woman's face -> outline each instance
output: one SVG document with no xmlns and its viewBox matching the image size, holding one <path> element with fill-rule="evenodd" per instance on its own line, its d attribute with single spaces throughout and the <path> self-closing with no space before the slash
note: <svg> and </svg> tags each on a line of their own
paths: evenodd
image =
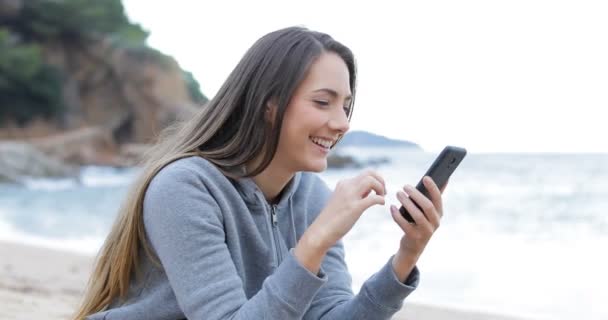
<svg viewBox="0 0 608 320">
<path fill-rule="evenodd" d="M 348 115 L 350 106 L 351 96 L 348 67 L 338 54 L 328 52 L 321 55 L 310 67 L 305 77 L 296 89 L 285 112 L 277 150 L 272 164 L 290 172 L 305 171 L 321 172 L 327 168 L 327 156 L 331 146 L 349 129 Z"/>
</svg>

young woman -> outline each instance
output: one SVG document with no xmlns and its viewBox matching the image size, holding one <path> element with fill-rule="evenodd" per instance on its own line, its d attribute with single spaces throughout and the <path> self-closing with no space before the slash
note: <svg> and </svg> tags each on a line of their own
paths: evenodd
<svg viewBox="0 0 608 320">
<path fill-rule="evenodd" d="M 75 319 L 388 319 L 402 307 L 403 299 L 417 287 L 419 274 L 415 265 L 431 236 L 438 227 L 442 212 L 441 192 L 429 178 L 425 184 L 431 195 L 429 200 L 409 185 L 396 195 L 414 218 L 417 224 L 409 224 L 392 205 L 391 215 L 404 232 L 398 252 L 389 258 L 384 267 L 366 281 L 357 295 L 353 294 L 341 240 L 367 208 L 385 203 L 385 183 L 380 175 L 370 170 L 339 182 L 333 193 L 315 173 L 326 169 L 328 152 L 348 130 L 354 101 L 356 77 L 354 57 L 349 49 L 325 34 L 294 26 L 267 34 L 250 48 L 213 99 L 193 118 L 172 130 L 151 153 L 140 178 L 130 193 L 100 253 L 83 302 Z M 421 205 L 422 211 L 415 207 L 411 199 Z"/>
</svg>

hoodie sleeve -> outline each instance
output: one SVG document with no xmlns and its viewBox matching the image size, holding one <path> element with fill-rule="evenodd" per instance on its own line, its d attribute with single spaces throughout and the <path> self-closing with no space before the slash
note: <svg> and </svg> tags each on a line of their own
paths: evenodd
<svg viewBox="0 0 608 320">
<path fill-rule="evenodd" d="M 381 269 L 365 281 L 358 294 L 354 295 L 352 291 L 352 280 L 347 268 L 343 242 L 340 240 L 327 252 L 320 270 L 327 276 L 327 282 L 315 296 L 310 308 L 304 316 L 304 320 L 371 319 L 389 319 L 402 308 L 404 299 L 419 285 L 419 270 L 415 268 L 403 284 L 399 281 L 392 267 L 392 255 Z M 316 216 L 321 211 L 332 192 L 319 177 L 319 186 L 315 188 L 317 201 L 312 202 L 320 205 L 312 210 L 317 211 L 312 215 Z"/>
<path fill-rule="evenodd" d="M 313 274 L 298 263 L 292 253 L 278 266 L 274 273 L 266 278 L 259 292 L 248 300 L 225 242 L 222 214 L 218 205 L 196 173 L 186 168 L 174 167 L 169 170 L 161 170 L 150 183 L 144 198 L 143 215 L 146 234 L 152 247 L 159 259 L 180 307 L 185 317 L 192 320 L 205 319 L 213 320 L 218 319 L 301 319 L 318 291 L 327 281 L 327 277 L 321 273 L 317 275 Z"/>
</svg>

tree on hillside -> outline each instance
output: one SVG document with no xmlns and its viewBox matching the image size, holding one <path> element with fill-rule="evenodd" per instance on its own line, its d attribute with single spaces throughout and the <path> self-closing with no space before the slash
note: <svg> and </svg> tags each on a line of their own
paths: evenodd
<svg viewBox="0 0 608 320">
<path fill-rule="evenodd" d="M 162 54 L 146 45 L 146 40 L 149 34 L 140 25 L 129 22 L 124 10 L 121 0 L 103 0 L 99 1 L 81 0 L 37 0 L 9 1 L 11 10 L 3 11 L 9 5 L 0 0 L 0 126 L 10 122 L 22 126 L 36 117 L 48 118 L 59 115 L 65 111 L 62 95 L 62 82 L 64 77 L 58 69 L 46 63 L 41 48 L 48 43 L 81 43 L 102 38 L 111 40 L 116 46 Z M 203 103 L 208 100 L 200 91 L 199 85 L 190 72 L 184 72 L 184 79 L 194 102 Z"/>
</svg>

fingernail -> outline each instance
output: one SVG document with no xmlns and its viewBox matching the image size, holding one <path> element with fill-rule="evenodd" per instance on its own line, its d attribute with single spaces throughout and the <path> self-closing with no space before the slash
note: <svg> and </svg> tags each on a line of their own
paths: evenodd
<svg viewBox="0 0 608 320">
<path fill-rule="evenodd" d="M 392 211 L 397 211 L 397 209 L 395 205 L 391 205 L 390 207 Z"/>
</svg>

